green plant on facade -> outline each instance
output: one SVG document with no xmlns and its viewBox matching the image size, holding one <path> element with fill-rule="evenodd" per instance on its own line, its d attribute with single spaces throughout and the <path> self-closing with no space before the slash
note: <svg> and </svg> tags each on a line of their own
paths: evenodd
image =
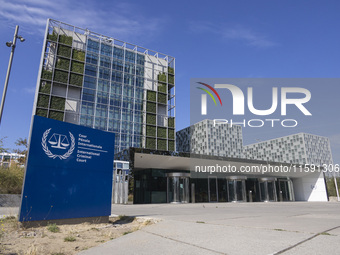
<svg viewBox="0 0 340 255">
<path fill-rule="evenodd" d="M 155 91 L 147 90 L 147 101 L 151 101 L 155 102 L 156 100 L 156 92 Z"/>
<path fill-rule="evenodd" d="M 170 141 L 169 139 L 168 144 L 168 150 L 171 151 L 175 151 L 174 145 L 174 141 Z"/>
<path fill-rule="evenodd" d="M 170 127 L 174 128 L 175 127 L 175 123 L 174 119 L 175 121 L 174 117 L 169 117 L 168 120 L 168 127 Z"/>
<path fill-rule="evenodd" d="M 165 150 L 163 151 L 167 150 L 167 140 L 159 139 L 157 141 L 157 150 Z"/>
<path fill-rule="evenodd" d="M 60 82 L 63 83 L 67 83 L 68 81 L 68 73 L 64 71 L 59 70 L 55 70 L 54 75 L 54 81 Z"/>
<path fill-rule="evenodd" d="M 168 95 L 164 94 L 159 93 L 158 96 L 158 103 L 167 104 L 167 96 Z"/>
<path fill-rule="evenodd" d="M 81 87 L 83 83 L 83 76 L 81 75 L 71 73 L 70 76 L 70 84 L 74 85 L 79 86 Z"/>
<path fill-rule="evenodd" d="M 68 59 L 66 59 L 58 57 L 57 60 L 56 64 L 56 68 L 66 70 L 68 71 L 69 69 L 70 64 L 70 60 Z"/>
<path fill-rule="evenodd" d="M 155 137 L 156 135 L 156 128 L 155 126 L 151 126 L 147 125 L 146 128 L 146 135 L 148 136 Z"/>
<path fill-rule="evenodd" d="M 56 43 L 58 36 L 58 34 L 54 32 L 52 34 L 48 34 L 47 36 L 47 40 L 48 39 L 52 41 L 55 41 Z"/>
<path fill-rule="evenodd" d="M 49 97 L 50 96 L 46 95 L 39 94 L 37 102 L 37 107 L 46 108 L 48 108 L 49 102 Z"/>
<path fill-rule="evenodd" d="M 158 76 L 158 80 L 159 82 L 163 82 L 166 83 L 167 82 L 167 78 L 165 73 L 159 73 Z"/>
<path fill-rule="evenodd" d="M 65 98 L 57 97 L 53 96 L 51 97 L 50 108 L 52 109 L 64 111 L 65 107 Z"/>
<path fill-rule="evenodd" d="M 52 80 L 52 71 L 42 70 L 42 73 L 41 78 L 43 79 Z"/>
<path fill-rule="evenodd" d="M 163 83 L 158 83 L 158 92 L 167 93 L 167 85 Z"/>
<path fill-rule="evenodd" d="M 152 125 L 156 125 L 156 115 L 152 114 L 147 114 L 146 117 L 146 123 Z"/>
<path fill-rule="evenodd" d="M 157 130 L 157 137 L 162 138 L 166 138 L 167 136 L 166 132 L 166 128 L 160 127 L 158 127 Z"/>
<path fill-rule="evenodd" d="M 71 71 L 74 72 L 82 74 L 84 73 L 84 63 L 81 63 L 76 61 L 72 61 L 71 66 Z"/>
<path fill-rule="evenodd" d="M 175 137 L 175 134 L 174 129 L 170 129 L 169 127 L 168 132 L 168 137 L 169 139 L 173 139 L 174 141 Z"/>
<path fill-rule="evenodd" d="M 174 68 L 170 67 L 168 67 L 168 73 L 170 74 L 174 74 Z"/>
<path fill-rule="evenodd" d="M 168 83 L 173 84 L 174 84 L 174 76 L 170 74 L 168 76 Z"/>
<path fill-rule="evenodd" d="M 71 54 L 71 47 L 70 47 L 63 45 L 59 45 L 58 48 L 57 54 L 58 56 L 62 56 L 68 58 L 70 58 Z"/>
<path fill-rule="evenodd" d="M 147 137 L 146 140 L 146 148 L 149 149 L 156 149 L 156 140 L 155 138 L 151 138 Z"/>
<path fill-rule="evenodd" d="M 41 81 L 40 88 L 39 87 L 39 92 L 47 94 L 50 94 L 51 86 L 51 82 Z"/>
<path fill-rule="evenodd" d="M 49 113 L 49 118 L 61 121 L 63 121 L 64 114 L 63 112 L 51 111 Z"/>
<path fill-rule="evenodd" d="M 60 43 L 72 46 L 72 42 L 73 40 L 72 36 L 63 35 L 59 35 L 59 41 Z"/>
<path fill-rule="evenodd" d="M 36 111 L 36 115 L 44 117 L 47 117 L 47 110 L 43 109 L 39 109 L 39 107 Z"/>
<path fill-rule="evenodd" d="M 156 103 L 147 102 L 146 106 L 146 110 L 147 112 L 156 113 Z"/>
<path fill-rule="evenodd" d="M 80 50 L 73 49 L 73 51 L 72 58 L 76 60 L 84 62 L 85 60 L 85 52 Z"/>
</svg>

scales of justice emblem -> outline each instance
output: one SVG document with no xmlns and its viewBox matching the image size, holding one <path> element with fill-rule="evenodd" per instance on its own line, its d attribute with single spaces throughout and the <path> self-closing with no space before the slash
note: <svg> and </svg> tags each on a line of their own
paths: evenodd
<svg viewBox="0 0 340 255">
<path fill-rule="evenodd" d="M 72 154 L 75 147 L 75 139 L 72 133 L 70 131 L 69 134 L 71 141 L 71 145 L 66 135 L 62 134 L 53 133 L 47 142 L 47 139 L 49 134 L 51 130 L 51 129 L 52 128 L 48 129 L 43 133 L 42 140 L 41 144 L 44 151 L 47 156 L 54 159 L 57 158 L 61 159 L 66 159 Z M 49 144 L 51 148 L 65 150 L 69 147 L 68 151 L 63 154 L 56 154 L 52 153 L 49 149 L 48 144 Z"/>
</svg>

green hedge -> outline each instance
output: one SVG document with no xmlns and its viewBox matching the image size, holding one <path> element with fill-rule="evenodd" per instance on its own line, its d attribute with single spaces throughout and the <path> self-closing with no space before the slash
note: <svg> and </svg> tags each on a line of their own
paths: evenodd
<svg viewBox="0 0 340 255">
<path fill-rule="evenodd" d="M 83 83 L 83 76 L 81 75 L 71 73 L 70 76 L 70 84 L 74 85 L 79 86 L 81 87 Z"/>
<path fill-rule="evenodd" d="M 160 92 L 167 93 L 167 85 L 163 83 L 159 83 L 158 86 L 158 91 Z"/>
<path fill-rule="evenodd" d="M 156 137 L 156 127 L 154 126 L 148 126 L 147 124 L 146 129 L 146 135 L 149 136 Z"/>
<path fill-rule="evenodd" d="M 174 76 L 172 75 L 168 75 L 168 83 L 173 84 L 174 84 Z"/>
<path fill-rule="evenodd" d="M 175 151 L 174 145 L 174 141 L 168 141 L 168 150 L 171 151 Z"/>
<path fill-rule="evenodd" d="M 59 58 L 57 60 L 56 68 L 66 70 L 68 71 L 69 69 L 70 64 L 70 60 L 69 59 Z"/>
<path fill-rule="evenodd" d="M 165 94 L 158 94 L 158 103 L 167 104 L 167 95 Z"/>
<path fill-rule="evenodd" d="M 71 47 L 70 47 L 63 45 L 59 45 L 58 48 L 57 54 L 58 56 L 62 56 L 65 57 L 70 58 L 71 54 Z"/>
<path fill-rule="evenodd" d="M 48 108 L 49 102 L 49 96 L 45 95 L 39 94 L 37 102 L 37 107 L 46 108 Z"/>
<path fill-rule="evenodd" d="M 72 46 L 72 42 L 73 40 L 72 36 L 63 35 L 59 35 L 59 41 L 60 43 Z"/>
<path fill-rule="evenodd" d="M 40 88 L 39 87 L 39 92 L 47 94 L 50 94 L 51 86 L 51 82 L 41 81 Z"/>
<path fill-rule="evenodd" d="M 84 63 L 81 63 L 76 61 L 72 61 L 71 66 L 71 71 L 74 72 L 83 74 L 84 72 Z"/>
<path fill-rule="evenodd" d="M 72 58 L 79 61 L 85 61 L 85 53 L 84 51 L 80 51 L 80 50 L 73 49 L 73 53 Z"/>
<path fill-rule="evenodd" d="M 63 112 L 51 111 L 49 113 L 49 118 L 61 121 L 63 121 L 64 114 Z"/>
<path fill-rule="evenodd" d="M 41 78 L 43 79 L 52 80 L 52 71 L 42 70 L 42 73 Z"/>
<path fill-rule="evenodd" d="M 168 127 L 170 127 L 174 128 L 175 126 L 175 118 L 173 117 L 169 117 L 168 120 Z"/>
<path fill-rule="evenodd" d="M 167 138 L 167 133 L 166 135 L 167 131 L 166 133 L 166 128 L 160 127 L 158 127 L 157 130 L 157 137 L 162 138 Z"/>
<path fill-rule="evenodd" d="M 161 82 L 165 82 L 166 83 L 167 82 L 166 78 L 166 74 L 165 73 L 162 73 L 158 74 L 158 81 Z"/>
<path fill-rule="evenodd" d="M 157 142 L 157 150 L 161 150 L 166 151 L 167 149 L 167 140 L 165 140 L 159 139 Z"/>
<path fill-rule="evenodd" d="M 52 96 L 51 98 L 50 107 L 51 109 L 60 110 L 64 111 L 65 107 L 65 98 L 57 97 Z"/>
<path fill-rule="evenodd" d="M 68 81 L 68 73 L 63 71 L 57 70 L 55 70 L 54 77 L 54 81 L 65 83 L 69 82 Z"/>
<path fill-rule="evenodd" d="M 156 115 L 151 114 L 147 114 L 146 117 L 146 122 L 147 124 L 156 125 Z"/>
<path fill-rule="evenodd" d="M 47 117 L 47 110 L 43 109 L 37 109 L 36 111 L 36 115 L 44 117 Z"/>
<path fill-rule="evenodd" d="M 56 43 L 58 35 L 58 33 L 57 35 L 54 31 L 52 34 L 48 34 L 47 39 L 52 40 L 50 41 L 55 41 Z"/>
<path fill-rule="evenodd" d="M 147 90 L 147 100 L 150 101 L 154 101 L 155 103 L 156 99 L 156 92 L 154 91 Z"/>
<path fill-rule="evenodd" d="M 156 103 L 147 102 L 146 109 L 147 112 L 156 113 Z"/>
<path fill-rule="evenodd" d="M 155 138 L 151 138 L 147 137 L 146 140 L 146 148 L 149 149 L 156 149 L 156 140 Z"/>
<path fill-rule="evenodd" d="M 168 129 L 168 139 L 173 139 L 174 141 L 175 137 L 175 134 L 174 129 Z"/>
<path fill-rule="evenodd" d="M 170 67 L 168 67 L 168 73 L 173 74 L 174 74 L 174 68 Z"/>
</svg>

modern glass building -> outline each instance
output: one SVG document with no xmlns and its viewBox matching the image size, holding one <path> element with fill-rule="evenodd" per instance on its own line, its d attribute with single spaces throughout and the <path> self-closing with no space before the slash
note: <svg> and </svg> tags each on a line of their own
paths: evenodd
<svg viewBox="0 0 340 255">
<path fill-rule="evenodd" d="M 57 21 L 48 19 L 37 85 L 33 114 L 62 121 L 116 133 L 115 152 L 131 147 L 138 147 L 161 150 L 175 150 L 175 61 L 173 57 L 143 48 L 138 46 Z"/>
</svg>

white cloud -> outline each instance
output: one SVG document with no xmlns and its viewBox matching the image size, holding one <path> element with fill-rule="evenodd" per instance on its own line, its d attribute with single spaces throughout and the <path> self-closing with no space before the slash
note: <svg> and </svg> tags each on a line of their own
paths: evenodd
<svg viewBox="0 0 340 255">
<path fill-rule="evenodd" d="M 190 24 L 190 27 L 193 32 L 202 33 L 212 33 L 220 36 L 228 40 L 236 40 L 241 42 L 249 46 L 253 46 L 259 48 L 265 48 L 272 47 L 278 45 L 278 44 L 270 40 L 267 36 L 259 34 L 251 29 L 238 25 L 227 25 L 208 22 L 196 22 Z"/>
<path fill-rule="evenodd" d="M 58 20 L 80 27 L 89 29 L 106 35 L 125 40 L 138 37 L 148 38 L 156 35 L 164 22 L 163 18 L 162 19 L 142 15 L 136 6 L 129 4 L 115 4 L 109 3 L 105 5 L 99 1 L 81 1 L 83 2 L 68 0 L 51 1 L 41 0 L 0 0 L 0 22 L 9 26 L 20 25 L 22 31 L 33 34 L 39 33 L 40 35 L 44 31 L 47 19 L 50 18 Z"/>
</svg>

